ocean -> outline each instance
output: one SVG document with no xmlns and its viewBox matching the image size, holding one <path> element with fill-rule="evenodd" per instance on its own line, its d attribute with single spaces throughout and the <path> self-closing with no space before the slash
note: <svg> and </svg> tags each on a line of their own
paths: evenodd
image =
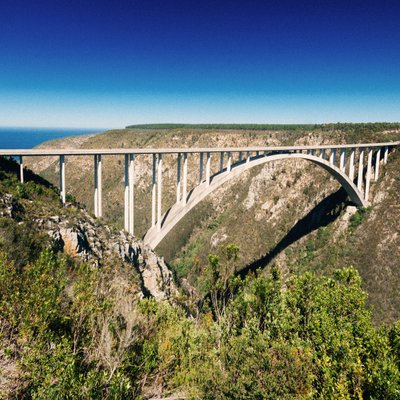
<svg viewBox="0 0 400 400">
<path fill-rule="evenodd" d="M 46 141 L 69 136 L 75 136 L 93 133 L 99 133 L 105 131 L 101 129 L 89 129 L 81 128 L 83 129 L 76 128 L 72 129 L 52 128 L 14 128 L 0 127 L 0 149 L 27 149 L 32 148 Z"/>
</svg>

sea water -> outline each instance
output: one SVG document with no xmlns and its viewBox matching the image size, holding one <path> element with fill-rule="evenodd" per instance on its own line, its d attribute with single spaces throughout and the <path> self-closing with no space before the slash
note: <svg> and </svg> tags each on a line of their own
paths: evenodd
<svg viewBox="0 0 400 400">
<path fill-rule="evenodd" d="M 75 136 L 93 133 L 98 133 L 104 131 L 101 129 L 86 129 L 84 128 L 80 129 L 76 128 L 72 129 L 64 128 L 66 129 L 58 128 L 14 128 L 0 127 L 0 149 L 30 149 L 46 141 L 60 138 L 68 136 Z"/>
</svg>

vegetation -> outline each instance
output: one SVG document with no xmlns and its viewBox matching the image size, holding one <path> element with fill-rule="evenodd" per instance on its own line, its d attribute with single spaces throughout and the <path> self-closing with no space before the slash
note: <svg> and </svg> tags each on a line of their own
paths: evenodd
<svg viewBox="0 0 400 400">
<path fill-rule="evenodd" d="M 4 398 L 37 399 L 107 399 L 150 398 L 154 390 L 166 395 L 179 393 L 190 399 L 400 399 L 400 322 L 379 326 L 375 325 L 359 273 L 353 267 L 336 269 L 325 276 L 310 272 L 283 274 L 281 268 L 274 267 L 267 273 L 259 270 L 241 277 L 241 250 L 233 243 L 220 247 L 218 254 L 208 254 L 208 263 L 199 280 L 202 300 L 196 304 L 181 296 L 178 305 L 175 301 L 157 303 L 153 298 L 141 298 L 137 276 L 130 266 L 116 263 L 95 268 L 48 249 L 47 242 L 35 229 L 18 223 L 18 208 L 13 218 L 4 216 L 1 220 L 0 289 L 0 393 Z M 41 213 L 61 211 L 56 191 L 33 182 L 23 190 L 12 175 L 1 171 L 0 194 L 11 191 L 25 207 L 39 208 Z M 318 229 L 315 240 L 311 238 L 305 242 L 305 255 L 302 260 L 305 267 L 317 261 L 319 249 L 327 246 L 331 233 L 327 227 Z M 33 252 L 23 252 L 36 242 Z M 215 224 L 205 229 L 213 231 L 219 224 Z M 15 245 L 11 253 L 7 243 Z"/>
<path fill-rule="evenodd" d="M 277 268 L 271 274 L 250 277 L 235 282 L 235 294 L 221 307 L 225 282 L 220 274 L 210 282 L 210 291 L 220 293 L 218 298 L 202 308 L 196 318 L 188 317 L 180 306 L 156 302 L 150 299 L 138 300 L 122 289 L 109 284 L 121 271 L 109 268 L 94 270 L 84 265 L 69 265 L 64 256 L 54 254 L 46 250 L 41 253 L 37 260 L 18 269 L 3 254 L 0 259 L 0 341 L 5 344 L 3 357 L 17 364 L 22 376 L 15 388 L 14 396 L 20 398 L 60 399 L 103 398 L 109 399 L 138 398 L 146 391 L 146 385 L 156 382 L 167 392 L 183 391 L 188 398 L 215 399 L 330 399 L 346 398 L 398 399 L 400 395 L 400 324 L 377 328 L 372 324 L 371 311 L 365 307 L 366 295 L 361 288 L 361 278 L 353 268 L 338 270 L 329 278 L 307 273 L 283 282 Z M 212 271 L 221 270 L 214 257 L 209 257 Z M 237 249 L 231 245 L 228 250 L 232 262 Z"/>
<path fill-rule="evenodd" d="M 219 130 L 262 130 L 285 131 L 294 131 L 298 130 L 307 131 L 330 131 L 334 129 L 348 133 L 351 132 L 379 132 L 383 130 L 389 130 L 400 129 L 400 123 L 374 122 L 376 123 L 339 123 L 317 124 L 193 124 L 171 123 L 147 124 L 142 124 L 130 125 L 125 128 L 130 129 L 201 129 L 208 130 L 212 129 Z"/>
</svg>

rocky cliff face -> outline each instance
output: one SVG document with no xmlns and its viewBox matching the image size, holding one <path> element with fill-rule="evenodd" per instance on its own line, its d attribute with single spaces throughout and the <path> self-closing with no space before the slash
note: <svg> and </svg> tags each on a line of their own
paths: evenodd
<svg viewBox="0 0 400 400">
<path fill-rule="evenodd" d="M 17 200 L 11 193 L 0 193 L 0 216 L 4 225 L 7 219 L 14 222 L 20 226 L 29 225 L 29 229 L 48 237 L 48 245 L 56 251 L 61 251 L 73 258 L 87 263 L 94 268 L 107 264 L 112 264 L 116 262 L 122 262 L 131 265 L 137 272 L 140 278 L 140 284 L 142 292 L 141 296 L 150 295 L 158 301 L 171 299 L 177 292 L 171 272 L 166 265 L 163 259 L 158 256 L 140 241 L 123 231 L 119 231 L 91 217 L 85 210 L 79 209 L 70 204 L 65 209 L 59 208 L 55 214 L 53 209 L 46 210 L 46 206 L 25 200 Z"/>
</svg>

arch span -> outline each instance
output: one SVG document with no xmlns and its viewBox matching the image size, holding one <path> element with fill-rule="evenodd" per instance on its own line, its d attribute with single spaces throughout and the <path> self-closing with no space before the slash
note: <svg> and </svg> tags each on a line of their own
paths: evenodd
<svg viewBox="0 0 400 400">
<path fill-rule="evenodd" d="M 263 155 L 252 158 L 249 162 L 243 161 L 233 166 L 230 172 L 226 169 L 212 176 L 208 188 L 205 181 L 204 181 L 193 189 L 189 194 L 185 205 L 178 203 L 174 204 L 162 217 L 161 230 L 158 230 L 156 225 L 149 229 L 144 238 L 145 243 L 154 249 L 183 217 L 200 202 L 216 189 L 231 179 L 235 178 L 243 172 L 256 166 L 270 162 L 291 159 L 301 159 L 310 161 L 324 169 L 334 177 L 343 187 L 352 201 L 358 206 L 367 206 L 367 202 L 364 199 L 363 195 L 357 188 L 347 175 L 337 167 L 326 160 L 314 155 L 299 153 L 283 153 L 285 154 Z"/>
</svg>

